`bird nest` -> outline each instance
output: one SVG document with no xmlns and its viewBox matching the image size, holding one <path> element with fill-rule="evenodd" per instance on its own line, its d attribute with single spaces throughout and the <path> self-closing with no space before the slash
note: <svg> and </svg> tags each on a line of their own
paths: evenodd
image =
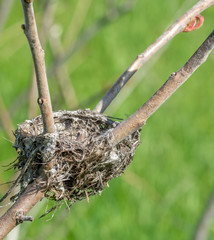
<svg viewBox="0 0 214 240">
<path fill-rule="evenodd" d="M 18 128 L 15 133 L 16 139 L 14 146 L 18 153 L 18 160 L 14 166 L 21 171 L 17 181 L 21 186 L 20 195 L 33 180 L 37 178 L 41 173 L 45 174 L 45 183 L 46 187 L 45 196 L 54 200 L 59 201 L 64 199 L 74 203 L 75 201 L 84 199 L 101 192 L 112 178 L 119 176 L 132 161 L 136 148 L 139 144 L 139 130 L 135 132 L 116 145 L 113 144 L 113 138 L 112 129 L 117 126 L 118 122 L 113 121 L 111 118 L 88 110 L 66 111 L 61 111 L 53 113 L 56 130 L 54 134 L 43 134 L 43 125 L 41 115 L 31 120 L 27 120 L 23 123 L 18 125 Z"/>
</svg>

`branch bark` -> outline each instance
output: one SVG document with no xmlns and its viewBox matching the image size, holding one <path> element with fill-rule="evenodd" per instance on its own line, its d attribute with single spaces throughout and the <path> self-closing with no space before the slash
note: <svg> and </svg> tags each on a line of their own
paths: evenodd
<svg viewBox="0 0 214 240">
<path fill-rule="evenodd" d="M 55 130 L 54 126 L 54 122 L 52 114 L 52 109 L 49 91 L 46 72 L 45 62 L 44 55 L 44 51 L 41 46 L 37 31 L 37 28 L 34 13 L 33 4 L 33 0 L 21 0 L 22 5 L 24 14 L 25 21 L 25 25 L 21 25 L 27 38 L 29 43 L 33 58 L 36 75 L 38 91 L 39 98 L 38 99 L 38 104 L 39 104 L 42 116 L 44 129 L 44 133 L 53 133 Z"/>
<path fill-rule="evenodd" d="M 44 47 L 47 37 L 48 31 L 50 27 L 50 20 L 52 17 L 52 16 L 54 13 L 55 8 L 53 8 L 53 1 L 49 0 L 46 0 L 42 5 L 43 12 L 42 13 L 42 18 L 41 27 L 39 30 L 40 42 Z M 37 108 L 37 103 L 38 93 L 36 90 L 36 86 L 37 84 L 36 79 L 36 75 L 35 70 L 33 67 L 31 82 L 31 84 L 29 92 L 29 96 L 28 113 L 28 118 L 31 119 L 38 115 L 37 114 L 38 109 Z"/>
<path fill-rule="evenodd" d="M 28 219 L 30 220 L 28 216 L 26 219 L 26 216 L 25 216 L 30 209 L 39 201 L 44 197 L 43 191 L 44 187 L 41 183 L 43 179 L 42 178 L 38 178 L 38 179 L 28 186 L 26 190 L 20 197 L 16 202 L 0 219 L 0 239 L 2 239 L 18 224 Z"/>
<path fill-rule="evenodd" d="M 142 66 L 143 64 L 149 60 L 152 55 L 153 55 L 175 36 L 184 30 L 187 24 L 196 16 L 207 8 L 214 4 L 214 0 L 201 0 L 196 4 L 182 16 L 162 34 L 159 38 L 142 53 L 138 55 L 136 59 L 134 61 L 119 78 L 109 91 L 106 94 L 102 99 L 96 106 L 93 110 L 100 113 L 103 113 L 127 82 Z"/>
<path fill-rule="evenodd" d="M 126 120 L 121 123 L 114 129 L 113 128 L 114 142 L 115 144 L 119 142 L 123 139 L 128 135 L 135 131 L 144 125 L 145 125 L 146 121 L 165 101 L 185 82 L 201 64 L 203 64 L 214 47 L 214 30 L 193 55 L 186 63 L 183 67 L 176 72 L 171 74 L 169 78 L 159 90 L 131 116 Z"/>
</svg>

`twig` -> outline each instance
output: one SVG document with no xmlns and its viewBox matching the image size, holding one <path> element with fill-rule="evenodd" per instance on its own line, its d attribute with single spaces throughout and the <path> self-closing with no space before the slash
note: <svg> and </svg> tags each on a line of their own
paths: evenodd
<svg viewBox="0 0 214 240">
<path fill-rule="evenodd" d="M 171 74 L 169 78 L 161 88 L 145 103 L 131 116 L 120 124 L 114 129 L 113 128 L 114 140 L 115 144 L 125 138 L 125 137 L 144 125 L 145 125 L 146 121 L 165 101 L 185 82 L 201 64 L 203 64 L 214 47 L 214 30 L 193 55 L 186 63 L 183 67 L 176 72 Z"/>
<path fill-rule="evenodd" d="M 196 240 L 204 240 L 208 239 L 208 235 L 210 228 L 210 226 L 213 220 L 214 214 L 214 192 L 212 192 L 212 193 L 209 200 L 203 213 L 196 229 L 195 234 L 193 239 Z"/>
<path fill-rule="evenodd" d="M 52 1 L 51 0 L 47 0 L 42 4 L 44 5 L 43 7 L 41 27 L 39 30 L 40 41 L 42 45 L 44 45 L 47 37 L 48 31 L 48 30 L 50 27 L 51 21 L 50 23 L 51 16 L 52 16 L 55 9 L 53 6 L 54 5 Z M 31 84 L 29 94 L 28 114 L 28 118 L 31 119 L 37 115 L 37 106 L 36 101 L 38 97 L 38 94 L 36 90 L 36 74 L 34 68 L 32 72 Z"/>
<path fill-rule="evenodd" d="M 153 55 L 160 49 L 168 42 L 179 33 L 183 31 L 188 23 L 196 16 L 207 8 L 214 4 L 214 0 L 201 0 L 196 4 L 181 17 L 172 25 L 151 45 L 142 53 L 139 55 L 137 57 L 134 61 L 120 77 L 113 86 L 106 94 L 103 98 L 96 106 L 93 110 L 97 112 L 103 113 L 120 91 L 127 82 L 142 66 L 145 62 L 149 60 L 152 55 Z"/>
<path fill-rule="evenodd" d="M 34 14 L 33 5 L 33 0 L 21 0 L 22 5 L 25 19 L 25 25 L 22 25 L 22 27 L 28 40 L 31 50 L 36 74 L 39 98 L 38 99 L 38 104 L 39 104 L 42 116 L 44 129 L 44 133 L 48 132 L 49 133 L 53 133 L 54 131 L 54 123 L 52 113 L 52 109 L 50 97 L 47 80 L 45 64 L 44 56 L 44 52 L 41 46 L 38 35 L 37 30 Z"/>
<path fill-rule="evenodd" d="M 0 219 L 0 239 L 3 239 L 16 225 L 20 223 L 20 213 L 23 217 L 22 216 L 22 220 L 26 219 L 30 220 L 32 218 L 25 218 L 25 216 L 28 212 L 36 203 L 42 199 L 44 195 L 43 193 L 44 187 L 41 183 L 43 180 L 42 178 L 38 178 L 38 179 L 28 186 L 26 190 L 20 197 L 16 202 Z"/>
</svg>

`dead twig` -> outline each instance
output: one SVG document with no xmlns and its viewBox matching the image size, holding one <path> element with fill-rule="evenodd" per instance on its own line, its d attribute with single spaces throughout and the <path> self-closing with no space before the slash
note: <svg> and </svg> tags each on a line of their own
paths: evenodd
<svg viewBox="0 0 214 240">
<path fill-rule="evenodd" d="M 51 16 L 52 16 L 55 9 L 53 6 L 54 5 L 52 1 L 50 0 L 46 0 L 43 7 L 42 20 L 41 27 L 39 30 L 40 41 L 42 45 L 44 45 L 47 38 L 48 30 L 50 27 L 51 21 L 50 23 Z M 32 72 L 31 86 L 29 91 L 29 95 L 28 114 L 28 118 L 31 119 L 37 115 L 37 106 L 36 101 L 38 97 L 38 94 L 36 90 L 36 83 L 37 85 L 36 78 L 36 74 L 34 68 Z"/>
<path fill-rule="evenodd" d="M 203 64 L 214 47 L 214 30 L 193 55 L 186 63 L 183 67 L 176 72 L 171 74 L 169 78 L 159 90 L 131 116 L 120 124 L 114 129 L 113 128 L 114 140 L 115 144 L 119 142 L 127 136 L 139 128 L 145 125 L 146 121 L 165 101 L 185 82 L 201 64 Z"/>
<path fill-rule="evenodd" d="M 96 106 L 93 110 L 100 113 L 103 113 L 127 82 L 142 66 L 145 62 L 149 60 L 152 55 L 153 55 L 160 49 L 168 42 L 179 33 L 183 31 L 188 23 L 192 20 L 194 19 L 194 17 L 198 15 L 207 8 L 214 4 L 214 0 L 201 0 L 196 4 L 182 16 L 162 34 L 159 38 L 142 53 L 138 55 L 136 59 L 134 61 L 127 69 L 119 78 L 109 91 L 106 94 L 102 99 Z"/>
<path fill-rule="evenodd" d="M 195 234 L 193 239 L 196 240 L 204 240 L 208 239 L 208 235 L 210 228 L 212 221 L 213 223 L 214 209 L 214 192 L 212 192 L 208 202 L 205 208 L 199 221 L 196 229 Z"/>
<path fill-rule="evenodd" d="M 39 94 L 38 102 L 41 112 L 43 120 L 44 133 L 48 132 L 49 133 L 53 133 L 54 131 L 54 123 L 52 113 L 52 109 L 47 79 L 44 55 L 44 51 L 41 46 L 37 31 L 33 7 L 33 0 L 21 0 L 22 5 L 25 19 L 25 23 L 22 27 L 27 38 L 29 43 L 33 58 L 36 75 L 38 90 L 38 96 Z"/>
</svg>

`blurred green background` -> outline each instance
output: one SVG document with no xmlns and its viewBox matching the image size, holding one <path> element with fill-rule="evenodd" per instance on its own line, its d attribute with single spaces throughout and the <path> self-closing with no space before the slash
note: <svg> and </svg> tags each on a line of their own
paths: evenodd
<svg viewBox="0 0 214 240">
<path fill-rule="evenodd" d="M 109 183 L 110 187 L 104 190 L 102 195 L 90 198 L 90 204 L 86 201 L 78 202 L 68 211 L 64 205 L 50 221 L 51 216 L 45 217 L 47 221 L 39 219 L 47 207 L 47 201 L 40 202 L 30 213 L 35 217 L 34 223 L 24 223 L 9 239 L 39 239 L 64 239 L 85 240 L 104 239 L 163 240 L 167 239 L 182 240 L 192 239 L 200 218 L 214 189 L 214 148 L 213 144 L 214 134 L 214 112 L 213 75 L 214 53 L 208 59 L 178 91 L 150 118 L 142 131 L 141 144 L 138 148 L 133 162 L 121 177 L 113 180 Z M 49 83 L 54 110 L 82 108 L 93 108 L 108 89 L 132 62 L 138 54 L 144 50 L 180 16 L 194 4 L 196 0 L 153 0 L 127 1 L 131 4 L 126 12 L 116 11 L 119 6 L 124 5 L 125 1 L 103 0 L 93 0 L 45 1 L 35 1 L 36 17 L 46 55 L 46 60 L 49 77 Z M 7 113 L 10 115 L 14 131 L 17 124 L 29 118 L 38 115 L 39 111 L 33 98 L 36 88 L 29 94 L 32 82 L 32 59 L 27 41 L 20 27 L 24 20 L 20 1 L 10 0 L 11 6 L 7 6 L 1 0 L 2 11 L 10 10 L 4 24 L 0 14 L 0 109 L 1 121 L 5 120 L 7 124 L 1 124 L 0 133 L 0 163 L 5 166 L 17 157 L 5 127 L 11 128 Z M 179 34 L 146 64 L 125 87 L 104 114 L 125 119 L 138 109 L 167 79 L 171 73 L 178 70 L 188 59 L 211 32 L 213 28 L 214 6 L 202 13 L 205 18 L 205 22 L 202 28 L 193 32 Z M 14 175 L 14 171 L 7 171 L 1 166 L 0 171 L 0 183 L 10 181 Z M 209 239 L 214 239 L 214 219 L 209 230 Z M 2 185 L 0 191 L 1 195 L 6 192 L 8 185 Z M 75 91 L 76 99 L 72 98 L 72 91 Z M 34 104 L 29 108 L 30 101 Z M 65 61 L 61 64 L 63 57 Z"/>
</svg>

